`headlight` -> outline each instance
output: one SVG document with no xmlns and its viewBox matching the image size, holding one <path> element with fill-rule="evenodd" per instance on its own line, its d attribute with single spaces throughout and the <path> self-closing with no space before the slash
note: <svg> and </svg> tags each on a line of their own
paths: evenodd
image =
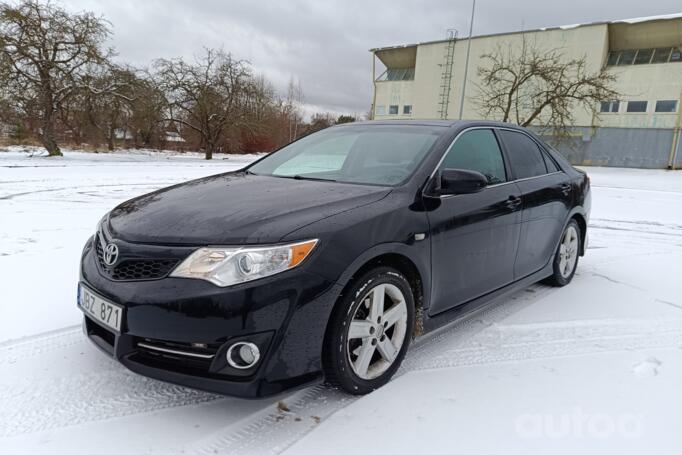
<svg viewBox="0 0 682 455">
<path fill-rule="evenodd" d="M 201 279 L 211 282 L 220 287 L 224 287 L 273 275 L 293 268 L 300 264 L 316 246 L 318 239 L 285 245 L 262 247 L 236 247 L 232 248 L 206 247 L 198 249 L 182 262 L 169 276 L 178 277 Z"/>
</svg>

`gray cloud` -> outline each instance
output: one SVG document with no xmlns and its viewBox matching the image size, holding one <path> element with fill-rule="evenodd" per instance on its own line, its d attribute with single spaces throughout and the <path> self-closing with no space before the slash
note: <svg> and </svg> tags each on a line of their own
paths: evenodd
<svg viewBox="0 0 682 455">
<path fill-rule="evenodd" d="M 223 47 L 238 57 L 250 61 L 256 71 L 265 74 L 282 93 L 291 77 L 299 78 L 310 109 L 363 114 L 369 109 L 371 90 L 371 58 L 368 48 L 441 39 L 448 28 L 460 29 L 460 36 L 466 36 L 471 4 L 469 0 L 431 0 L 404 2 L 377 0 L 331 2 L 318 0 L 241 1 L 199 0 L 120 0 L 103 2 L 98 0 L 64 0 L 63 5 L 72 11 L 87 10 L 105 16 L 113 25 L 112 45 L 118 50 L 120 60 L 144 66 L 156 58 L 184 57 L 191 58 L 205 47 Z M 574 0 L 570 2 L 555 2 L 544 0 L 526 0 L 506 1 L 478 0 L 474 34 L 493 33 L 560 25 L 673 13 L 680 11 L 679 0 L 620 0 L 616 1 Z"/>
</svg>

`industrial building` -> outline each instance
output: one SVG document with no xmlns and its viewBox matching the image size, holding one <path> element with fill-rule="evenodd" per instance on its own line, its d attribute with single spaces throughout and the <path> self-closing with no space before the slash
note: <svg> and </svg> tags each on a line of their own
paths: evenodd
<svg viewBox="0 0 682 455">
<path fill-rule="evenodd" d="M 603 100 L 597 107 L 600 112 L 597 116 L 582 107 L 576 107 L 573 113 L 574 123 L 569 141 L 560 141 L 556 146 L 575 164 L 652 168 L 682 168 L 681 110 L 682 96 L 682 13 L 665 16 L 574 25 L 471 37 L 466 89 L 461 116 L 466 119 L 482 119 L 480 108 L 475 101 L 480 85 L 477 69 L 488 62 L 481 57 L 502 47 L 520 48 L 525 39 L 544 49 L 559 49 L 566 59 L 585 59 L 588 71 L 597 72 L 603 67 L 617 78 L 613 88 L 621 95 L 619 100 Z M 453 33 L 446 39 L 422 43 L 370 49 L 373 55 L 372 73 L 374 88 L 371 111 L 373 119 L 459 119 L 468 39 L 460 39 Z M 536 127 L 544 132 L 544 125 L 538 123 Z"/>
</svg>

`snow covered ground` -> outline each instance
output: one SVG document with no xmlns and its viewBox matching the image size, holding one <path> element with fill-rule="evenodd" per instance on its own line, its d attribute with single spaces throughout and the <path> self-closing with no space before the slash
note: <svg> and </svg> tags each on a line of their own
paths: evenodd
<svg viewBox="0 0 682 455">
<path fill-rule="evenodd" d="M 422 338 L 413 345 L 397 377 L 387 386 L 363 398 L 350 397 L 320 385 L 256 402 L 222 397 L 155 381 L 131 373 L 89 345 L 78 326 L 81 316 L 74 303 L 78 259 L 82 245 L 103 213 L 126 198 L 187 179 L 238 168 L 256 157 L 229 156 L 207 163 L 197 155 L 171 156 L 146 153 L 102 154 L 68 153 L 63 159 L 29 158 L 24 152 L 0 152 L 0 454 L 96 453 L 101 454 L 246 453 L 415 453 L 426 450 L 432 453 L 679 453 L 682 446 L 682 242 L 682 172 L 587 168 L 593 182 L 593 208 L 589 249 L 572 284 L 560 290 L 537 284 L 470 318 Z"/>
</svg>

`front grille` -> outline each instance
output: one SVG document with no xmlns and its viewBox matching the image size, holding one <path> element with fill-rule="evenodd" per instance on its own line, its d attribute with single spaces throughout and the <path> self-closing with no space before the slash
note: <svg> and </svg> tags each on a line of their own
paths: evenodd
<svg viewBox="0 0 682 455">
<path fill-rule="evenodd" d="M 114 280 L 121 281 L 149 280 L 163 278 L 180 262 L 176 259 L 124 259 L 113 267 L 107 266 L 104 261 L 104 252 L 100 241 L 97 238 L 95 242 L 97 259 L 101 271 L 110 278 Z"/>
</svg>

